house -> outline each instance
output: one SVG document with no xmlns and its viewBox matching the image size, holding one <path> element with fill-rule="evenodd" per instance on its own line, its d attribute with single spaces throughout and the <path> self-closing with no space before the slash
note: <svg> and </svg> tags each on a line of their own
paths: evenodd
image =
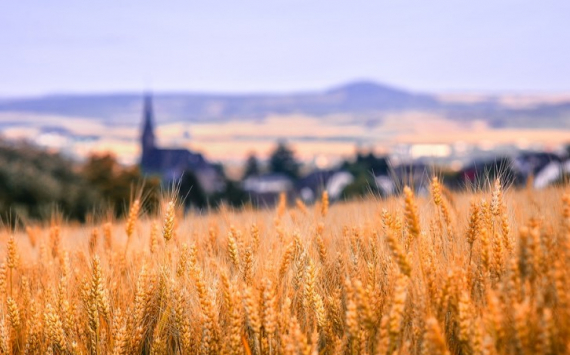
<svg viewBox="0 0 570 355">
<path fill-rule="evenodd" d="M 463 185 L 476 184 L 476 186 L 481 186 L 487 184 L 496 177 L 499 177 L 507 183 L 521 186 L 532 179 L 532 186 L 537 189 L 545 188 L 555 182 L 561 180 L 564 175 L 570 174 L 570 161 L 564 156 L 552 153 L 544 152 L 523 152 L 512 158 L 508 157 L 497 158 L 489 161 L 479 161 L 475 162 L 463 169 L 460 173 Z"/>
<path fill-rule="evenodd" d="M 333 201 L 339 199 L 345 187 L 352 183 L 354 180 L 354 176 L 349 172 L 342 170 L 317 170 L 300 179 L 299 180 L 296 185 L 296 189 L 300 197 L 307 203 L 313 202 L 321 196 L 322 192 L 326 190 L 329 196 L 329 199 Z"/>
<path fill-rule="evenodd" d="M 218 169 L 204 158 L 202 154 L 185 149 L 175 148 L 159 148 L 156 144 L 156 139 L 154 131 L 154 115 L 151 96 L 147 95 L 144 100 L 143 117 L 143 124 L 141 138 L 142 156 L 141 154 L 140 166 L 143 174 L 154 175 L 160 176 L 164 182 L 168 183 L 180 179 L 186 171 L 190 171 L 195 175 L 205 193 L 210 193 L 221 191 L 224 187 L 224 180 L 222 175 Z"/>
<path fill-rule="evenodd" d="M 392 166 L 390 173 L 391 177 L 394 182 L 394 185 L 390 186 L 388 182 L 389 175 L 378 175 L 375 180 L 378 185 L 385 190 L 386 195 L 389 195 L 398 190 L 397 186 L 403 187 L 404 186 L 408 186 L 414 189 L 415 193 L 419 195 L 425 195 L 429 194 L 429 188 L 433 174 L 433 167 L 421 162 L 413 162 L 408 164 L 401 164 L 396 166 Z"/>
<path fill-rule="evenodd" d="M 320 198 L 323 191 L 328 191 L 330 201 L 338 200 L 341 196 L 342 192 L 346 186 L 353 182 L 354 178 L 351 173 L 341 170 L 317 170 L 299 179 L 295 182 L 285 174 L 274 173 L 251 176 L 245 179 L 242 183 L 242 188 L 249 194 L 251 201 L 258 205 L 272 206 L 277 202 L 278 198 L 281 193 L 286 193 L 290 201 L 299 196 L 305 203 L 311 203 Z"/>
<path fill-rule="evenodd" d="M 570 161 L 564 157 L 553 153 L 539 152 L 526 152 L 515 158 L 513 164 L 515 168 L 522 176 L 526 180 L 532 177 L 533 179 L 533 187 L 537 189 L 541 189 L 561 179 L 564 174 L 570 174 Z"/>
<path fill-rule="evenodd" d="M 277 202 L 278 196 L 282 193 L 291 193 L 293 186 L 293 182 L 291 178 L 284 174 L 276 173 L 271 173 L 269 174 L 258 175 L 247 177 L 242 183 L 242 187 L 245 192 L 249 194 L 251 201 L 258 206 L 272 206 Z"/>
</svg>

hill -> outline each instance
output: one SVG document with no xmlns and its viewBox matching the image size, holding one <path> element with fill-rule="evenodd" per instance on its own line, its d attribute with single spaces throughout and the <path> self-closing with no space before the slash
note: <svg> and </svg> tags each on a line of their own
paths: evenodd
<svg viewBox="0 0 570 355">
<path fill-rule="evenodd" d="M 442 104 L 434 97 L 426 94 L 418 94 L 376 83 L 363 81 L 340 86 L 320 92 L 284 94 L 216 94 L 186 93 L 158 93 L 153 96 L 157 107 L 169 121 L 189 120 L 194 121 L 206 121 L 244 117 L 249 118 L 260 118 L 272 114 L 287 114 L 298 113 L 312 115 L 323 115 L 339 113 L 355 113 L 369 111 L 408 110 L 427 110 L 441 108 Z M 118 119 L 131 121 L 138 123 L 140 116 L 141 93 L 91 95 L 53 95 L 41 97 L 16 99 L 0 101 L 0 112 L 22 112 L 48 115 L 90 117 L 100 119 L 110 123 Z"/>
<path fill-rule="evenodd" d="M 322 116 L 334 114 L 354 114 L 388 112 L 416 111 L 436 113 L 451 119 L 463 121 L 481 118 L 494 127 L 511 127 L 524 128 L 570 126 L 570 99 L 560 102 L 538 101 L 534 104 L 521 107 L 509 105 L 501 101 L 501 96 L 488 96 L 475 102 L 441 100 L 439 96 L 425 93 L 417 93 L 369 81 L 357 81 L 321 91 L 278 94 L 219 94 L 197 93 L 157 93 L 153 95 L 156 107 L 160 113 L 158 120 L 162 122 L 209 122 L 248 119 L 262 119 L 270 115 L 282 115 L 299 114 L 313 116 Z M 0 113 L 19 113 L 34 114 L 38 123 L 48 116 L 91 118 L 105 124 L 139 124 L 142 93 L 117 93 L 115 94 L 78 94 L 74 95 L 62 94 L 37 97 L 4 99 L 0 100 Z M 17 124 L 16 120 L 12 121 L 4 119 L 0 123 L 5 126 Z"/>
<path fill-rule="evenodd" d="M 487 142 L 497 145 L 542 144 L 551 147 L 566 143 L 570 124 L 570 96 L 558 95 L 448 95 L 414 92 L 369 81 L 357 81 L 320 91 L 268 94 L 154 93 L 155 120 L 158 126 L 159 144 L 201 151 L 212 159 L 226 162 L 242 160 L 253 150 L 265 155 L 276 140 L 285 139 L 292 141 L 306 162 L 320 155 L 333 162 L 341 156 L 352 153 L 356 145 L 392 150 L 400 144 L 450 144 L 458 141 L 477 146 L 484 135 Z M 89 151 L 113 151 L 123 163 L 129 164 L 138 161 L 138 141 L 142 110 L 142 93 L 56 95 L 14 99 L 0 99 L 0 133 L 7 139 L 26 139 L 47 147 L 57 149 L 73 157 L 85 158 Z"/>
</svg>

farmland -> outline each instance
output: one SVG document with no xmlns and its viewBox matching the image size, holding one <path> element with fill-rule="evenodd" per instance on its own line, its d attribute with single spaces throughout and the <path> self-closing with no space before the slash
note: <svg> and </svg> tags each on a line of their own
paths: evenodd
<svg viewBox="0 0 570 355">
<path fill-rule="evenodd" d="M 434 177 L 429 196 L 415 196 L 413 190 L 403 186 L 402 195 L 384 200 L 372 198 L 330 205 L 326 194 L 312 207 L 299 202 L 288 204 L 284 196 L 276 208 L 263 210 L 221 208 L 204 215 L 183 214 L 177 201 L 165 196 L 160 214 L 145 213 L 145 199 L 132 199 L 126 220 L 114 220 L 102 214 L 83 225 L 69 223 L 56 215 L 46 225 L 31 225 L 2 232 L 0 352 L 18 354 L 475 354 L 565 354 L 570 337 L 570 306 L 567 294 L 570 263 L 570 195 L 559 187 L 538 191 L 509 189 L 496 180 L 480 191 L 451 193 Z"/>
</svg>

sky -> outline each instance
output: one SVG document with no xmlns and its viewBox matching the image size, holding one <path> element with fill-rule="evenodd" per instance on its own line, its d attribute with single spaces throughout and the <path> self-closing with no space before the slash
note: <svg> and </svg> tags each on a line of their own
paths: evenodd
<svg viewBox="0 0 570 355">
<path fill-rule="evenodd" d="M 483 0 L 471 1 L 441 0 L 343 0 L 242 0 L 174 1 L 112 0 L 84 1 L 60 0 L 40 1 L 0 1 L 0 96 L 26 96 L 62 93 L 121 92 L 146 90 L 240 93 L 259 92 L 284 92 L 318 90 L 360 79 L 368 79 L 416 91 L 437 92 L 542 92 L 547 93 L 570 92 L 570 0 Z"/>
</svg>

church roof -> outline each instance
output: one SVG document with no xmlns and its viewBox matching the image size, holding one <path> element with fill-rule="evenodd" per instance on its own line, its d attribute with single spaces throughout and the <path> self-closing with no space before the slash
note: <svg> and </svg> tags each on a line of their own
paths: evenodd
<svg viewBox="0 0 570 355">
<path fill-rule="evenodd" d="M 178 171 L 203 169 L 209 167 L 210 165 L 201 154 L 192 152 L 185 149 L 153 149 L 144 156 L 142 161 L 143 169 L 150 172 L 165 172 L 171 170 L 176 170 Z"/>
<path fill-rule="evenodd" d="M 156 147 L 154 135 L 154 117 L 152 105 L 152 99 L 150 95 L 146 95 L 144 100 L 143 115 L 143 129 L 141 139 L 142 149 L 141 164 L 141 168 L 144 173 L 157 174 L 161 176 L 165 181 L 169 181 L 179 179 L 188 169 L 198 174 L 198 178 L 203 177 L 201 185 L 211 185 L 209 190 L 219 189 L 215 183 L 219 174 L 215 167 L 204 158 L 202 154 L 193 152 L 186 149 L 164 149 Z M 206 188 L 209 186 L 202 186 Z"/>
</svg>

